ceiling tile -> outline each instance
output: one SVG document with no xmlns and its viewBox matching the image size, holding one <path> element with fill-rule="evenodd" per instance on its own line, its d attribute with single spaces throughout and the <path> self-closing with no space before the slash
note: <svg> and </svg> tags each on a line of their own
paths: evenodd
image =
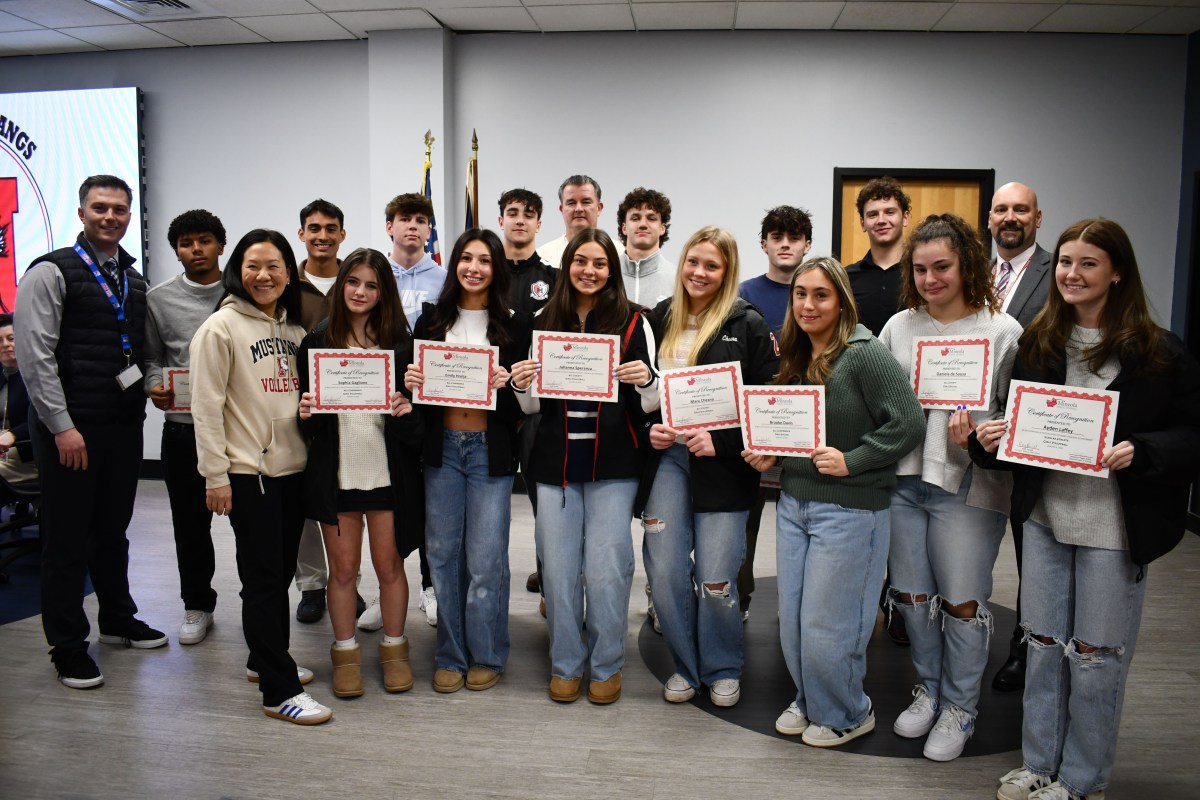
<svg viewBox="0 0 1200 800">
<path fill-rule="evenodd" d="M 511 7 L 469 8 L 443 8 L 430 11 L 432 15 L 453 30 L 517 31 L 537 31 L 537 25 L 523 6 Z"/>
<path fill-rule="evenodd" d="M 932 30 L 941 31 L 1029 31 L 1054 11 L 1053 7 L 1038 3 L 1006 3 L 998 2 L 976 3 L 957 3 L 939 21 Z"/>
<path fill-rule="evenodd" d="M 365 11 L 378 10 L 397 10 L 405 0 L 308 0 L 312 4 L 322 11 L 331 12 Z M 419 0 L 411 0 L 408 5 L 408 9 L 425 8 L 428 4 Z"/>
<path fill-rule="evenodd" d="M 50 28 L 113 24 L 121 24 L 129 21 L 119 15 L 100 8 L 83 0 L 55 0 L 51 3 L 44 0 L 4 0 L 3 7 L 5 12 Z"/>
<path fill-rule="evenodd" d="M 1157 9 L 1135 6 L 1119 6 L 1088 4 L 1072 4 L 1059 8 L 1033 29 L 1039 32 L 1123 33 L 1134 29 L 1158 13 Z"/>
<path fill-rule="evenodd" d="M 736 28 L 741 29 L 830 29 L 836 21 L 843 7 L 844 2 L 748 2 L 744 0 L 737 5 Z"/>
<path fill-rule="evenodd" d="M 1200 30 L 1200 8 L 1189 8 L 1167 9 L 1131 31 L 1135 33 L 1183 34 L 1189 34 Z"/>
<path fill-rule="evenodd" d="M 442 26 L 424 10 L 402 10 L 398 11 L 359 11 L 330 13 L 330 17 L 359 37 L 366 36 L 372 31 L 439 28 Z"/>
<path fill-rule="evenodd" d="M 4 12 L 0 10 L 0 32 L 41 29 L 43 27 L 38 24 Z"/>
<path fill-rule="evenodd" d="M 633 6 L 634 17 L 639 30 L 685 30 L 708 29 L 733 29 L 735 10 L 734 2 L 656 2 L 638 3 Z"/>
<path fill-rule="evenodd" d="M 318 41 L 356 38 L 355 36 L 323 13 L 304 14 L 279 15 L 246 17 L 239 17 L 235 20 L 242 25 L 274 42 L 293 41 Z"/>
<path fill-rule="evenodd" d="M 528 8 L 530 13 L 542 31 L 572 31 L 633 30 L 635 26 L 629 4 L 616 4 L 536 6 Z"/>
<path fill-rule="evenodd" d="M 847 2 L 834 27 L 838 29 L 863 30 L 930 30 L 953 4 L 946 2 L 875 2 Z"/>
<path fill-rule="evenodd" d="M 230 19 L 209 19 L 205 20 L 176 21 L 156 23 L 146 23 L 146 26 L 171 38 L 190 46 L 196 46 L 249 43 L 260 43 L 267 40 Z"/>
<path fill-rule="evenodd" d="M 100 51 L 99 47 L 56 31 L 43 29 L 0 33 L 0 52 L 8 55 L 27 54 L 44 54 L 95 51 Z"/>
<path fill-rule="evenodd" d="M 218 13 L 232 17 L 238 17 L 313 13 L 321 10 L 308 0 L 204 0 L 204 6 Z"/>
<path fill-rule="evenodd" d="M 70 35 L 108 50 L 136 49 L 181 46 L 179 42 L 143 26 L 132 24 L 96 26 L 72 28 L 69 31 Z"/>
</svg>

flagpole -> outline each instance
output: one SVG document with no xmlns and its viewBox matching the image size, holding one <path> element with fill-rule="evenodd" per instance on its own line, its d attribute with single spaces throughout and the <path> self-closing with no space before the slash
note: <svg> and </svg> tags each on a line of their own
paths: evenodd
<svg viewBox="0 0 1200 800">
<path fill-rule="evenodd" d="M 478 199 L 479 195 L 478 182 L 479 175 L 478 170 L 478 156 L 479 144 L 476 130 L 473 127 L 472 144 L 472 152 L 471 165 L 472 163 L 471 178 L 472 182 L 471 191 L 472 215 L 478 225 L 479 216 Z"/>
</svg>

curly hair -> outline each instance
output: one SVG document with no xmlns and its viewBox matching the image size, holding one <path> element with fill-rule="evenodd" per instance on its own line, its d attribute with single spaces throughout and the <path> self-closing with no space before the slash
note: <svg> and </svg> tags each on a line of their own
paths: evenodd
<svg viewBox="0 0 1200 800">
<path fill-rule="evenodd" d="M 204 233 L 211 233 L 221 246 L 225 246 L 227 239 L 226 231 L 220 219 L 209 211 L 202 209 L 195 209 L 183 213 L 174 218 L 168 227 L 167 238 L 173 250 L 177 248 L 179 238 L 185 235 Z"/>
<path fill-rule="evenodd" d="M 656 190 L 639 187 L 629 192 L 622 201 L 617 210 L 618 235 L 623 244 L 627 244 L 627 237 L 623 229 L 627 213 L 632 210 L 646 206 L 658 214 L 664 227 L 664 232 L 659 241 L 660 245 L 668 241 L 672 208 L 670 200 L 662 193 Z"/>
<path fill-rule="evenodd" d="M 974 311 L 988 307 L 994 313 L 1000 313 L 1000 305 L 994 293 L 988 253 L 977 230 L 959 216 L 950 213 L 929 216 L 913 231 L 906 244 L 900 264 L 901 270 L 900 298 L 902 306 L 913 310 L 925 307 L 928 303 L 917 290 L 912 256 L 917 246 L 944 239 L 958 258 L 964 303 Z"/>
<path fill-rule="evenodd" d="M 890 176 L 883 176 L 868 181 L 859 192 L 856 198 L 856 205 L 859 217 L 863 218 L 866 203 L 873 200 L 881 200 L 894 199 L 899 203 L 903 213 L 908 214 L 911 209 L 911 201 L 909 197 L 904 191 L 900 183 Z"/>
</svg>

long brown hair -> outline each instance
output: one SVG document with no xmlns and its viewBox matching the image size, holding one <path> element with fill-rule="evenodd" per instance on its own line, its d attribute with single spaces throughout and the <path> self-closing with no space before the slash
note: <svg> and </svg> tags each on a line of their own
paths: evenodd
<svg viewBox="0 0 1200 800">
<path fill-rule="evenodd" d="M 624 288 L 619 254 L 610 236 L 601 229 L 590 228 L 581 231 L 572 238 L 563 253 L 560 273 L 550 297 L 535 321 L 535 327 L 540 330 L 561 331 L 580 331 L 581 325 L 576 309 L 576 291 L 570 280 L 569 271 L 576 253 L 581 246 L 588 243 L 595 243 L 601 246 L 608 261 L 608 279 L 596 296 L 596 301 L 590 315 L 595 318 L 595 333 L 618 334 L 623 332 L 630 306 Z"/>
<path fill-rule="evenodd" d="M 726 268 L 721 285 L 712 301 L 698 316 L 698 331 L 687 362 L 689 366 L 694 366 L 710 341 L 715 338 L 738 298 L 739 276 L 739 260 L 737 243 L 733 235 L 727 230 L 714 226 L 706 226 L 695 232 L 684 244 L 669 313 L 665 322 L 659 352 L 673 358 L 679 342 L 687 328 L 689 297 L 683 283 L 683 266 L 691 250 L 700 243 L 709 242 L 721 253 Z"/>
<path fill-rule="evenodd" d="M 801 380 L 814 384 L 824 384 L 836 360 L 846 348 L 859 320 L 849 277 L 843 265 L 834 257 L 817 257 L 804 262 L 794 272 L 789 285 L 788 306 L 784 322 L 780 347 L 781 362 L 779 372 L 774 383 L 786 385 Z M 821 271 L 836 289 L 840 307 L 839 319 L 828 345 L 814 359 L 811 338 L 798 326 L 792 306 L 796 281 L 800 275 L 814 271 Z"/>
<path fill-rule="evenodd" d="M 373 270 L 378 287 L 379 297 L 377 304 L 369 312 L 366 329 L 380 348 L 389 349 L 397 342 L 411 342 L 411 336 L 400 299 L 394 275 L 387 259 L 381 252 L 370 248 L 357 248 L 341 264 L 333 287 L 330 291 L 329 317 L 325 335 L 325 345 L 334 349 L 349 346 L 354 340 L 349 311 L 344 300 L 345 283 L 351 271 L 364 264 Z"/>
<path fill-rule="evenodd" d="M 1059 236 L 1052 264 L 1057 268 L 1062 247 L 1069 242 L 1082 241 L 1098 248 L 1108 255 L 1118 279 L 1110 287 L 1100 316 L 1101 341 L 1082 352 L 1092 372 L 1097 372 L 1114 356 L 1123 367 L 1131 367 L 1138 375 L 1162 370 L 1169 362 L 1161 332 L 1151 315 L 1131 242 L 1123 228 L 1116 222 L 1101 218 L 1089 218 L 1072 224 Z M 1045 306 L 1030 324 L 1020 341 L 1019 356 L 1022 363 L 1040 371 L 1063 371 L 1066 347 L 1076 320 L 1074 307 L 1064 301 L 1056 279 Z"/>
<path fill-rule="evenodd" d="M 502 243 L 496 234 L 487 229 L 471 228 L 460 235 L 451 252 L 447 276 L 428 322 L 428 337 L 432 340 L 443 340 L 447 332 L 459 318 L 459 305 L 463 292 L 458 276 L 458 265 L 468 244 L 480 240 L 488 250 L 491 260 L 491 281 L 488 287 L 486 308 L 488 315 L 487 337 L 490 344 L 504 348 L 513 341 L 507 329 L 512 315 L 508 307 L 508 295 L 511 278 Z"/>
<path fill-rule="evenodd" d="M 1002 311 L 994 293 L 988 253 L 978 232 L 961 217 L 948 213 L 926 217 L 911 234 L 905 246 L 900 264 L 901 268 L 900 298 L 903 307 L 916 310 L 927 306 L 927 301 L 920 294 L 916 286 L 913 263 L 913 254 L 916 246 L 943 239 L 958 257 L 964 303 L 974 312 L 988 307 L 994 315 Z"/>
</svg>

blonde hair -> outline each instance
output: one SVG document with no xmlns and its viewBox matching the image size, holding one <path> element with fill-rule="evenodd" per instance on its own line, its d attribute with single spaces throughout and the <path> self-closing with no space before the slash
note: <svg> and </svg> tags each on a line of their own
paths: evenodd
<svg viewBox="0 0 1200 800">
<path fill-rule="evenodd" d="M 780 348 L 781 356 L 780 370 L 775 382 L 786 385 L 802 379 L 812 384 L 824 384 L 836 360 L 846 348 L 858 322 L 858 314 L 849 277 L 843 265 L 834 257 L 817 257 L 804 262 L 794 271 L 789 287 L 789 301 L 782 332 Z M 791 304 L 795 291 L 795 282 L 802 274 L 818 270 L 827 277 L 837 293 L 840 307 L 839 319 L 827 346 L 813 357 L 811 339 L 797 324 Z"/>
<path fill-rule="evenodd" d="M 729 231 L 715 226 L 706 226 L 693 234 L 684 244 L 673 296 L 660 344 L 660 353 L 672 357 L 687 327 L 689 297 L 683 283 L 683 266 L 690 251 L 700 243 L 708 242 L 715 246 L 721 254 L 726 267 L 722 282 L 715 297 L 697 317 L 699 326 L 695 342 L 687 359 L 687 366 L 696 366 L 697 359 L 707 345 L 717 334 L 725 320 L 729 315 L 738 296 L 739 276 L 739 260 L 736 240 Z"/>
</svg>

